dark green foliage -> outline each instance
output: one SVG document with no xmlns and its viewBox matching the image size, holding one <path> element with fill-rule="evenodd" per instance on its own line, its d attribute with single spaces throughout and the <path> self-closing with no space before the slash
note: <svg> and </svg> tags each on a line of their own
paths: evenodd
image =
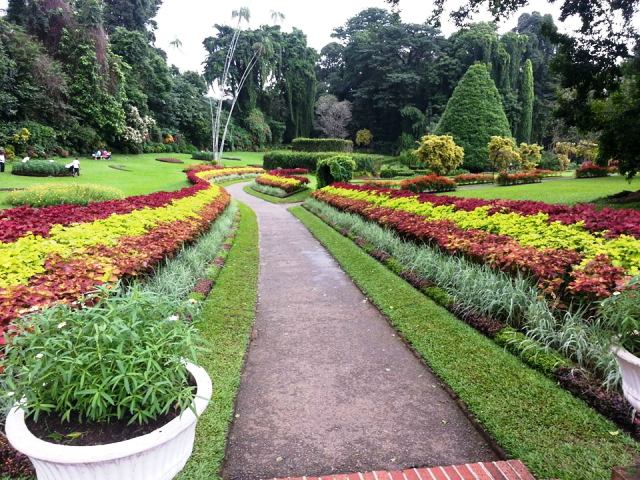
<svg viewBox="0 0 640 480">
<path fill-rule="evenodd" d="M 533 123 L 533 112 L 535 96 L 534 88 L 533 67 L 531 60 L 528 59 L 525 63 L 523 74 L 523 79 L 521 89 L 521 96 L 522 106 L 521 119 L 518 128 L 518 141 L 521 142 L 530 143 Z"/>
<path fill-rule="evenodd" d="M 491 166 L 489 161 L 487 144 L 492 136 L 511 137 L 508 121 L 503 108 L 500 95 L 484 64 L 476 64 L 471 66 L 454 91 L 436 131 L 437 135 L 452 135 L 456 143 L 465 149 L 464 167 L 473 172 L 488 171 Z"/>
<path fill-rule="evenodd" d="M 299 152 L 275 151 L 264 154 L 264 169 L 269 170 L 280 168 L 286 169 L 291 168 L 305 168 L 311 171 L 315 171 L 318 163 L 321 160 L 335 156 L 335 153 L 327 152 L 320 152 L 316 153 L 308 152 Z M 377 173 L 384 161 L 390 158 L 380 155 L 355 153 L 349 155 L 357 164 L 357 171 L 369 173 Z"/>
<path fill-rule="evenodd" d="M 548 376 L 553 376 L 554 372 L 559 368 L 567 368 L 571 367 L 571 363 L 559 354 L 545 350 L 541 345 L 530 339 L 525 335 L 511 328 L 505 328 L 496 335 L 494 339 L 496 343 L 504 347 L 513 354 L 521 358 L 524 362 Z"/>
<path fill-rule="evenodd" d="M 55 177 L 70 176 L 71 174 L 69 170 L 63 165 L 59 163 L 42 160 L 31 160 L 25 163 L 17 162 L 13 164 L 11 173 L 14 175 L 40 177 Z"/>
<path fill-rule="evenodd" d="M 148 26 L 155 27 L 155 22 L 152 20 L 156 15 L 163 0 L 104 0 L 105 22 L 110 31 L 118 27 L 123 27 L 129 30 L 136 30 L 146 33 Z"/>
<path fill-rule="evenodd" d="M 435 286 L 424 288 L 423 292 L 435 302 L 440 305 L 448 309 L 452 306 L 454 301 L 452 297 L 445 291 L 439 287 Z"/>
<path fill-rule="evenodd" d="M 209 161 L 213 161 L 214 159 L 214 153 L 212 152 L 201 151 L 197 152 L 192 153 L 192 159 L 196 160 Z"/>
<path fill-rule="evenodd" d="M 353 143 L 351 140 L 323 138 L 314 139 L 310 138 L 297 138 L 292 141 L 292 147 L 294 151 L 303 152 L 342 152 L 351 153 L 353 150 Z"/>
<path fill-rule="evenodd" d="M 317 182 L 317 188 L 319 189 L 337 182 L 349 182 L 352 178 L 356 168 L 356 164 L 352 157 L 345 155 L 336 155 L 318 161 L 316 170 Z"/>
<path fill-rule="evenodd" d="M 380 172 L 380 177 L 390 179 L 388 178 L 403 177 L 411 177 L 417 173 L 403 165 L 399 164 L 386 164 L 381 167 Z"/>
</svg>

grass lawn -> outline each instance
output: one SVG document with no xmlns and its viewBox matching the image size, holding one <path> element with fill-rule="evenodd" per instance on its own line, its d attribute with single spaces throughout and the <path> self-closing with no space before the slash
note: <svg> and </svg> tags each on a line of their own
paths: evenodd
<svg viewBox="0 0 640 480">
<path fill-rule="evenodd" d="M 253 211 L 240 203 L 241 217 L 238 232 L 225 264 L 217 279 L 214 288 L 206 301 L 196 325 L 208 343 L 208 349 L 199 356 L 199 364 L 208 371 L 213 383 L 213 397 L 208 407 L 198 422 L 194 452 L 185 469 L 177 476 L 177 480 L 218 480 L 225 452 L 227 435 L 233 415 L 236 396 L 255 314 L 259 263 L 257 219 Z"/>
<path fill-rule="evenodd" d="M 264 152 L 228 152 L 223 154 L 223 165 L 227 167 L 241 166 L 254 165 L 262 165 L 263 163 Z M 232 159 L 239 159 L 241 160 L 231 160 Z"/>
<path fill-rule="evenodd" d="M 290 209 L 336 259 L 359 287 L 421 356 L 437 375 L 452 388 L 476 418 L 509 455 L 523 460 L 537 478 L 555 478 L 565 480 L 599 480 L 610 478 L 612 466 L 634 464 L 634 457 L 639 452 L 637 444 L 612 423 L 543 375 L 525 365 L 518 359 L 426 297 L 317 217 L 301 207 Z"/>
<path fill-rule="evenodd" d="M 48 184 L 62 185 L 67 184 L 98 184 L 111 186 L 122 190 L 126 196 L 145 194 L 161 191 L 174 191 L 189 185 L 182 170 L 189 164 L 203 164 L 204 162 L 192 160 L 190 155 L 184 154 L 144 154 L 140 155 L 115 155 L 111 161 L 97 161 L 90 159 L 81 159 L 81 177 L 64 177 L 56 178 L 30 177 L 10 175 L 10 165 L 4 174 L 0 174 L 0 189 L 9 188 L 23 188 L 37 185 Z M 242 157 L 243 161 L 223 161 L 224 165 L 229 167 L 262 163 L 262 153 L 246 152 L 233 152 L 228 155 L 235 157 Z M 158 162 L 155 159 L 161 157 L 168 157 L 182 159 L 185 164 L 174 164 Z M 6 208 L 10 207 L 5 200 L 8 192 L 0 192 L 0 208 Z M 110 168 L 115 165 L 125 166 L 129 171 L 123 171 Z M 56 159 L 60 162 L 68 162 L 68 159 Z"/>
<path fill-rule="evenodd" d="M 630 183 L 622 176 L 614 176 L 604 178 L 584 179 L 569 178 L 565 179 L 548 179 L 539 184 L 534 184 L 503 187 L 492 185 L 481 186 L 467 189 L 463 189 L 447 194 L 461 197 L 472 198 L 495 199 L 500 198 L 518 200 L 530 200 L 543 201 L 549 203 L 557 203 L 572 204 L 584 202 L 588 202 L 626 190 L 640 190 L 640 179 L 635 179 Z"/>
</svg>

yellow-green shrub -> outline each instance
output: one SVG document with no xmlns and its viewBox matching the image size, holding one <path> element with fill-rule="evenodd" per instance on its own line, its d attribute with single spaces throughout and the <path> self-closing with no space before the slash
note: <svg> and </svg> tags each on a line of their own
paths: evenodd
<svg viewBox="0 0 640 480">
<path fill-rule="evenodd" d="M 115 188 L 106 186 L 96 185 L 40 185 L 28 188 L 24 190 L 11 192 L 7 197 L 7 202 L 11 205 L 17 206 L 26 205 L 33 207 L 41 207 L 66 204 L 86 205 L 92 202 L 104 201 L 124 198 L 123 192 Z"/>
</svg>

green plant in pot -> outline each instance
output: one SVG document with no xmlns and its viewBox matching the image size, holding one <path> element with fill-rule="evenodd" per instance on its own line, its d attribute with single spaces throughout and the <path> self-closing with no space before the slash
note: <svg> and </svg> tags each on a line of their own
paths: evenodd
<svg viewBox="0 0 640 480">
<path fill-rule="evenodd" d="M 173 478 L 184 466 L 192 451 L 197 418 L 207 406 L 212 393 L 211 382 L 206 372 L 194 364 L 198 339 L 195 328 L 188 322 L 195 309 L 192 303 L 179 303 L 155 294 L 134 289 L 120 295 L 103 298 L 95 306 L 76 308 L 57 306 L 18 321 L 7 339 L 4 358 L 0 362 L 2 381 L 7 387 L 6 399 L 16 402 L 6 418 L 7 436 L 14 448 L 28 456 L 34 465 L 39 479 L 55 480 L 73 478 L 127 478 L 127 472 L 135 471 L 146 472 L 144 478 Z"/>
<path fill-rule="evenodd" d="M 615 292 L 613 296 L 601 303 L 601 314 L 607 329 L 616 332 L 613 344 L 612 351 L 615 355 L 619 365 L 622 378 L 623 391 L 627 399 L 636 410 L 640 410 L 640 277 L 636 277 L 628 284 L 623 292 Z"/>
</svg>

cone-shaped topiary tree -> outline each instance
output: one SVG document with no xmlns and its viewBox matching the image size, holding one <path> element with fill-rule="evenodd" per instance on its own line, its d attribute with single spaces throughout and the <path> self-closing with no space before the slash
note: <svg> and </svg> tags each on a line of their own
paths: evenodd
<svg viewBox="0 0 640 480">
<path fill-rule="evenodd" d="M 511 133 L 500 95 L 484 64 L 474 64 L 469 68 L 456 87 L 449 101 L 435 133 L 439 135 L 452 135 L 456 143 L 464 148 L 465 155 L 463 167 L 473 172 L 489 171 L 491 167 L 491 163 L 489 159 L 488 144 L 492 136 L 511 137 Z"/>
</svg>

